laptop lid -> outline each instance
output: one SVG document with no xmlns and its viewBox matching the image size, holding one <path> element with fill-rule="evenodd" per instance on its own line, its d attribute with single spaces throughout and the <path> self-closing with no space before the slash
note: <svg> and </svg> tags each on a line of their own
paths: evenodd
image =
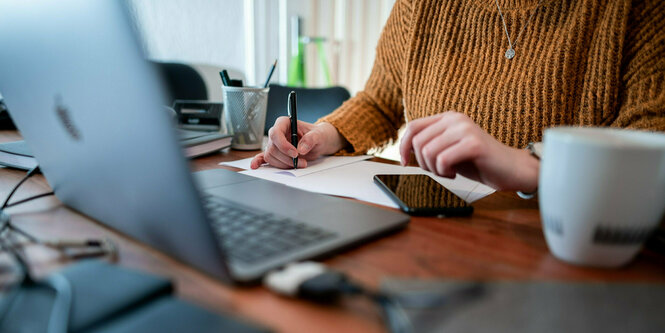
<svg viewBox="0 0 665 333">
<path fill-rule="evenodd" d="M 223 278 L 228 276 L 223 254 L 210 228 L 186 161 L 183 157 L 171 120 L 163 109 L 166 99 L 157 73 L 144 58 L 125 9 L 120 1 L 60 0 L 2 0 L 0 4 L 0 87 L 13 119 L 38 160 L 43 173 L 59 199 L 67 205 L 110 226 L 151 245 L 214 276 Z"/>
</svg>

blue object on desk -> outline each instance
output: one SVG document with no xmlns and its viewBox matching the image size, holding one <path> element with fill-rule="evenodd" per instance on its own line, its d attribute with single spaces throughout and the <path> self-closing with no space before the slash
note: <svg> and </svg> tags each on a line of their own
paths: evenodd
<svg viewBox="0 0 665 333">
<path fill-rule="evenodd" d="M 267 332 L 267 329 L 231 317 L 219 315 L 172 297 L 173 287 L 169 280 L 161 277 L 127 269 L 97 260 L 88 260 L 68 267 L 51 275 L 45 282 L 27 283 L 12 291 L 0 304 L 0 332 L 54 332 L 79 332 Z M 62 288 L 56 285 L 67 286 Z"/>
</svg>

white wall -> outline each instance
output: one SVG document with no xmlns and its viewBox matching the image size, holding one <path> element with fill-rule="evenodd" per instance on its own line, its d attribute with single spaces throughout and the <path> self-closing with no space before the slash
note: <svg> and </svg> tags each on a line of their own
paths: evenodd
<svg viewBox="0 0 665 333">
<path fill-rule="evenodd" d="M 245 84 L 263 84 L 274 59 L 279 58 L 279 65 L 271 82 L 286 83 L 288 65 L 290 58 L 290 18 L 295 15 L 301 16 L 304 36 L 327 37 L 326 54 L 334 84 L 345 86 L 354 94 L 363 87 L 372 67 L 378 38 L 395 0 L 127 0 L 143 37 L 145 49 L 149 57 L 157 60 L 216 65 L 244 74 Z M 308 83 L 314 86 L 323 85 L 323 81 L 314 47 L 309 46 L 306 53 L 307 63 L 306 68 Z"/>
<path fill-rule="evenodd" d="M 235 0 L 127 0 L 142 35 L 147 55 L 152 59 L 158 60 L 215 65 L 231 69 L 238 72 L 245 73 L 245 34 L 243 22 L 243 1 Z"/>
<path fill-rule="evenodd" d="M 280 63 L 271 82 L 285 83 L 290 54 L 290 17 L 296 15 L 301 16 L 304 36 L 324 36 L 330 41 L 327 45 L 327 56 L 334 84 L 347 87 L 353 95 L 363 88 L 372 68 L 377 41 L 395 0 L 127 0 L 142 37 L 147 55 L 156 60 L 215 65 L 243 75 L 246 84 L 262 84 L 274 59 L 279 58 Z M 313 47 L 309 47 L 306 55 L 309 59 L 307 66 L 308 81 L 315 85 L 321 85 L 323 81 L 319 71 Z M 399 157 L 394 148 L 383 152 L 382 156 L 390 158 Z M 221 91 L 208 92 L 212 99 L 221 100 Z"/>
</svg>

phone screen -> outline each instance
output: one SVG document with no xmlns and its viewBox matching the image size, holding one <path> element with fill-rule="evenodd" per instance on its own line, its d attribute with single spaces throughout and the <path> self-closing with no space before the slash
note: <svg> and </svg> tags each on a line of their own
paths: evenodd
<svg viewBox="0 0 665 333">
<path fill-rule="evenodd" d="M 430 176 L 420 174 L 418 175 L 375 175 L 374 180 L 400 207 L 405 212 L 412 215 L 427 215 L 460 216 L 469 215 L 473 212 L 473 208 L 465 201 L 447 189 Z"/>
</svg>

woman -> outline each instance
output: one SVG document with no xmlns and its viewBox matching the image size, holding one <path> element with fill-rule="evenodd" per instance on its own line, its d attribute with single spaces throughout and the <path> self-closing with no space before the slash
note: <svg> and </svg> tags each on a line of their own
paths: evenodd
<svg viewBox="0 0 665 333">
<path fill-rule="evenodd" d="M 300 123 L 298 129 L 301 138 L 297 150 L 289 143 L 289 123 L 287 118 L 279 118 L 270 132 L 268 148 L 252 160 L 252 169 L 266 162 L 280 168 L 291 168 L 294 156 L 299 158 L 299 166 L 306 167 L 308 161 L 326 154 L 360 154 L 396 139 L 398 129 L 407 121 L 407 128 L 400 147 L 403 165 L 408 163 L 412 152 L 421 168 L 451 178 L 459 173 L 500 190 L 535 191 L 538 185 L 539 161 L 523 148 L 530 142 L 541 141 L 544 128 L 560 125 L 605 126 L 663 131 L 665 125 L 665 1 L 531 0 L 398 1 L 393 9 L 379 41 L 374 66 L 365 88 L 335 111 L 314 124 Z"/>
</svg>

